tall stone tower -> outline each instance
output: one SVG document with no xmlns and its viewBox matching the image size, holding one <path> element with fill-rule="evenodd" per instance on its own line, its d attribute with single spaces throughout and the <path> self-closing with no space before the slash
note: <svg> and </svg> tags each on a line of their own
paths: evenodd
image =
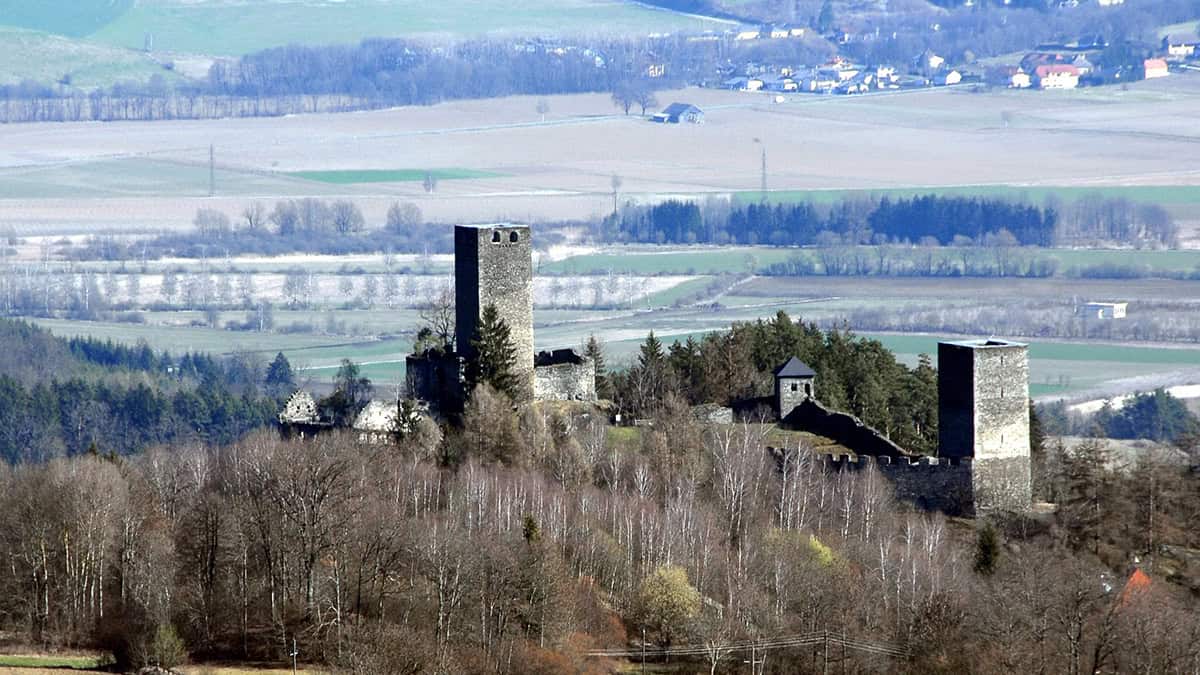
<svg viewBox="0 0 1200 675">
<path fill-rule="evenodd" d="M 939 427 L 939 457 L 971 458 L 974 501 L 977 510 L 998 509 L 1020 511 L 1027 510 L 1031 502 L 1031 478 L 1027 344 L 991 339 L 938 343 Z"/>
<path fill-rule="evenodd" d="M 470 344 L 483 309 L 490 304 L 495 306 L 499 315 L 510 329 L 512 341 L 516 349 L 516 361 L 514 372 L 526 397 L 532 396 L 534 381 L 534 354 L 532 308 L 532 251 L 529 227 L 502 224 L 488 225 L 460 225 L 455 227 L 456 352 L 467 360 L 475 356 Z"/>
</svg>

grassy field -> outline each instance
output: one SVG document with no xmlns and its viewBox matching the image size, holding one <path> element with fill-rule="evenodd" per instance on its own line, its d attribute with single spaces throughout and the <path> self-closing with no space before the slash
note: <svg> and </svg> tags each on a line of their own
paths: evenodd
<svg viewBox="0 0 1200 675">
<path fill-rule="evenodd" d="M 102 660 L 95 656 L 61 656 L 39 655 L 0 655 L 0 668 L 7 669 L 24 669 L 28 668 L 74 670 L 88 670 L 98 668 L 102 665 Z"/>
<path fill-rule="evenodd" d="M 604 252 L 579 255 L 543 265 L 542 269 L 548 273 L 585 273 L 608 272 L 646 274 L 713 274 L 764 270 L 771 265 L 799 256 L 817 261 L 814 249 L 751 247 L 687 247 L 626 247 L 620 252 Z M 1071 268 L 1108 264 L 1142 267 L 1158 272 L 1185 273 L 1200 271 L 1200 250 L 1137 251 L 1133 250 L 1023 249 L 1021 253 L 1059 261 L 1059 274 L 1067 274 Z M 961 252 L 953 247 L 936 250 L 936 258 L 957 261 Z M 989 255 L 985 249 L 979 255 Z"/>
<path fill-rule="evenodd" d="M 85 36 L 101 28 L 121 16 L 136 4 L 134 0 L 71 0 L 69 6 L 53 2 L 21 0 L 0 0 L 0 22 L 7 25 L 46 31 L 74 37 Z"/>
<path fill-rule="evenodd" d="M 198 0 L 150 0 L 136 3 L 122 2 L 110 12 L 93 11 L 91 22 L 108 19 L 89 36 L 99 41 L 126 47 L 141 47 L 145 33 L 153 33 L 156 49 L 222 55 L 237 54 L 293 43 L 357 42 L 363 38 L 439 34 L 463 36 L 489 34 L 593 33 L 597 32 L 642 34 L 683 28 L 704 29 L 716 24 L 626 3 L 595 0 L 525 0 L 517 4 L 485 0 L 430 3 L 419 0 L 344 0 L 340 2 Z"/>
<path fill-rule="evenodd" d="M 439 180 L 457 180 L 502 177 L 499 173 L 458 168 L 425 170 L 421 169 L 359 170 L 301 171 L 288 173 L 287 175 L 311 181 L 341 185 L 369 183 L 416 182 L 424 181 L 427 176 Z"/>
<path fill-rule="evenodd" d="M 0 25 L 0 84 L 14 84 L 27 80 L 48 84 L 65 80 L 74 88 L 85 90 L 108 86 L 120 80 L 145 81 L 155 75 L 160 75 L 168 82 L 177 81 L 179 76 L 161 65 L 145 53 L 37 31 Z M 0 21 L 4 20 L 4 10 L 0 8 Z M 39 5 L 44 4 L 28 2 L 24 5 Z"/>
</svg>

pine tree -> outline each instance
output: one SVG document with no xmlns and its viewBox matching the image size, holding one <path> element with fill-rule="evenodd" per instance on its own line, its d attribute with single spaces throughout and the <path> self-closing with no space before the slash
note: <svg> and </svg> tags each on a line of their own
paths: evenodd
<svg viewBox="0 0 1200 675">
<path fill-rule="evenodd" d="M 594 368 L 595 386 L 597 397 L 601 399 L 607 399 L 611 397 L 603 351 L 603 346 L 593 333 L 588 339 L 585 345 L 584 353 L 586 357 L 592 360 Z"/>
<path fill-rule="evenodd" d="M 498 313 L 494 305 L 489 304 L 484 308 L 471 343 L 474 353 L 474 357 L 467 362 L 466 377 L 470 390 L 482 382 L 514 399 L 520 398 L 519 383 L 513 372 L 516 360 L 516 348 L 511 338 L 510 329 Z"/>
<path fill-rule="evenodd" d="M 281 398 L 290 394 L 295 386 L 294 373 L 289 361 L 280 351 L 268 368 L 265 379 L 265 384 L 268 394 L 275 398 Z"/>
</svg>

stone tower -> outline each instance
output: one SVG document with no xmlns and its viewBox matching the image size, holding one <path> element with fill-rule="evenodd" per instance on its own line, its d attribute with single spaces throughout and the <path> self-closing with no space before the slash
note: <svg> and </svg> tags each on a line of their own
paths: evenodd
<svg viewBox="0 0 1200 675">
<path fill-rule="evenodd" d="M 532 250 L 529 226 L 495 224 L 491 225 L 460 225 L 455 228 L 456 352 L 467 360 L 474 356 L 471 342 L 484 307 L 492 303 L 510 330 L 512 341 L 516 349 L 516 362 L 514 373 L 527 397 L 532 396 L 534 380 L 534 355 L 532 309 Z"/>
<path fill-rule="evenodd" d="M 1027 344 L 990 339 L 938 343 L 939 456 L 972 460 L 972 485 L 976 510 L 999 509 L 1021 511 L 1028 509 L 1031 502 L 1031 480 Z"/>
<path fill-rule="evenodd" d="M 775 371 L 775 401 L 780 419 L 786 419 L 793 410 L 807 399 L 815 397 L 814 387 L 815 373 L 809 366 L 793 356 Z"/>
</svg>

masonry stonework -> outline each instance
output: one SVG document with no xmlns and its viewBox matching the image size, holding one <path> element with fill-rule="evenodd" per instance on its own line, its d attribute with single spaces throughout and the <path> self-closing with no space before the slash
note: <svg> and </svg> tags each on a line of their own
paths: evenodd
<svg viewBox="0 0 1200 675">
<path fill-rule="evenodd" d="M 535 379 L 534 400 L 593 401 L 597 399 L 595 384 L 595 368 L 592 360 L 579 354 L 574 349 L 562 349 L 551 352 L 540 352 L 535 359 Z"/>
<path fill-rule="evenodd" d="M 986 340 L 939 343 L 939 457 L 972 458 L 974 500 L 978 510 L 1026 510 L 1031 502 L 1028 373 L 1027 344 L 992 339 Z"/>
<path fill-rule="evenodd" d="M 516 358 L 513 371 L 525 399 L 532 397 L 535 385 L 532 304 L 532 250 L 529 226 L 509 225 L 460 225 L 455 227 L 456 347 L 457 353 L 465 359 L 473 358 L 471 342 L 483 310 L 487 305 L 494 305 L 500 317 L 509 328 Z"/>
</svg>

